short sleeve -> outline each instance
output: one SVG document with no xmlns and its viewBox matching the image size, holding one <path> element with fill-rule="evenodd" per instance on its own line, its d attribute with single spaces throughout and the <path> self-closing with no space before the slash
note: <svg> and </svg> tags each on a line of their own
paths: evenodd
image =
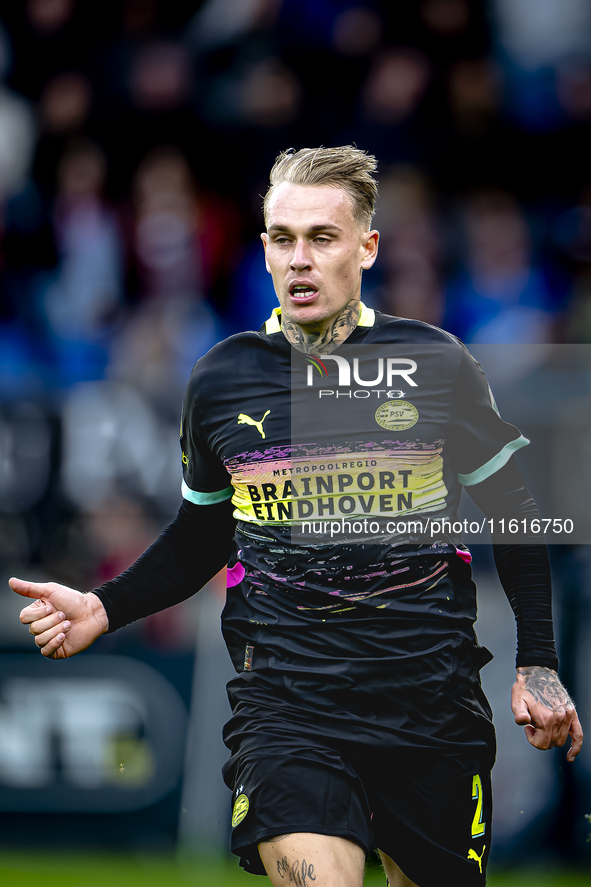
<svg viewBox="0 0 591 887">
<path fill-rule="evenodd" d="M 183 478 L 181 490 L 184 499 L 198 505 L 212 505 L 230 498 L 234 492 L 230 482 L 230 476 L 222 462 L 211 450 L 203 438 L 203 427 L 200 402 L 200 374 L 195 367 L 188 385 L 184 400 L 181 418 L 180 439 L 182 454 L 182 462 Z"/>
<path fill-rule="evenodd" d="M 515 452 L 529 443 L 516 427 L 501 419 L 491 390 L 481 366 L 462 344 L 462 356 L 452 399 L 450 432 L 446 444 L 447 455 L 463 487 L 478 484 L 492 475 L 506 464 Z"/>
</svg>

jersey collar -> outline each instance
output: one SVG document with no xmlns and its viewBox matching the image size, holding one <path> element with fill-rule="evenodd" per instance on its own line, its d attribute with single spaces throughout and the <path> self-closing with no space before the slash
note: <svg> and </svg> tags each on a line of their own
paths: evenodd
<svg viewBox="0 0 591 887">
<path fill-rule="evenodd" d="M 273 311 L 271 315 L 265 323 L 265 331 L 267 335 L 281 332 L 281 309 L 278 305 Z M 360 313 L 357 327 L 372 327 L 375 322 L 375 310 L 366 306 L 361 300 L 360 305 Z"/>
</svg>

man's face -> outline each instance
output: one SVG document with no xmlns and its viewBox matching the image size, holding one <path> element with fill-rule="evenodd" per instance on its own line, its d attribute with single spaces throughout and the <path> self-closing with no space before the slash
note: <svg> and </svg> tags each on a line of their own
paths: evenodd
<svg viewBox="0 0 591 887">
<path fill-rule="evenodd" d="M 330 186 L 310 186 L 281 183 L 272 194 L 267 213 L 268 229 L 261 236 L 265 249 L 266 268 L 272 277 L 283 315 L 311 332 L 325 329 L 352 300 L 360 300 L 361 272 L 373 266 L 377 253 L 378 231 L 365 232 L 362 225 L 354 219 L 351 199 L 345 190 Z"/>
</svg>

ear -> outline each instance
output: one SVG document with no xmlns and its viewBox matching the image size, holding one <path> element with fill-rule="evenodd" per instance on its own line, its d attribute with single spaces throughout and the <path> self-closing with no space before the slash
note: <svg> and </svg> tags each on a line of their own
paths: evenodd
<svg viewBox="0 0 591 887">
<path fill-rule="evenodd" d="M 378 252 L 379 234 L 378 230 L 372 230 L 366 235 L 364 235 L 364 255 L 361 263 L 361 267 L 364 271 L 370 269 L 373 265 L 377 257 Z"/>
<path fill-rule="evenodd" d="M 259 235 L 263 243 L 265 255 L 265 264 L 267 272 L 271 274 L 271 269 L 267 260 L 266 256 L 267 248 L 269 242 L 269 238 L 268 233 L 264 232 Z"/>
</svg>

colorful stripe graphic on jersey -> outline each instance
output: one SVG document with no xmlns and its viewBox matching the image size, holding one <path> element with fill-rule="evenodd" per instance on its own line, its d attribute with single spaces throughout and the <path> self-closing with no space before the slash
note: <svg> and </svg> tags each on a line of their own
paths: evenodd
<svg viewBox="0 0 591 887">
<path fill-rule="evenodd" d="M 225 465 L 231 476 L 234 489 L 233 502 L 236 507 L 235 515 L 238 519 L 259 523 L 287 523 L 336 517 L 388 517 L 438 511 L 444 508 L 447 492 L 443 477 L 442 440 L 431 445 L 419 442 L 388 442 L 384 445 L 365 443 L 356 450 L 333 447 L 302 446 L 272 449 L 262 454 L 244 453 L 226 461 Z"/>
</svg>

